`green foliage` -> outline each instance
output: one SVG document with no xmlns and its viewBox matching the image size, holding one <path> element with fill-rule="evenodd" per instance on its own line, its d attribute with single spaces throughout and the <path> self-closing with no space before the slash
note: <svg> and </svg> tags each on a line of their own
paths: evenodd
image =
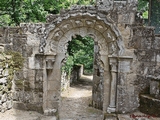
<svg viewBox="0 0 160 120">
<path fill-rule="evenodd" d="M 55 14 L 60 13 L 58 12 L 62 9 L 67 9 L 70 5 L 71 3 L 67 0 L 44 0 L 43 3 L 43 4 L 45 11 L 47 11 L 49 13 Z"/>
<path fill-rule="evenodd" d="M 92 4 L 95 2 L 92 0 L 0 0 L 0 26 L 16 26 L 23 22 L 45 22 L 47 14 L 57 14 L 62 9 L 68 9 L 71 5 L 76 4 Z"/>
<path fill-rule="evenodd" d="M 0 3 L 0 26 L 7 26 L 5 25 L 13 26 L 18 25 L 22 22 L 37 22 L 41 21 L 41 22 L 45 21 L 46 13 L 47 13 L 44 9 L 42 2 L 42 0 L 1 0 Z M 4 19 L 4 18 L 7 18 L 5 22 Z"/>
<path fill-rule="evenodd" d="M 23 22 L 45 22 L 47 14 L 57 14 L 59 13 L 61 9 L 67 9 L 71 6 L 75 4 L 80 5 L 94 5 L 96 1 L 97 0 L 0 0 L 0 26 L 16 26 Z M 146 12 L 148 9 L 148 0 L 138 0 L 139 4 L 138 5 L 138 10 L 144 12 Z M 148 16 L 146 15 L 148 14 L 144 14 L 144 17 Z"/>
<path fill-rule="evenodd" d="M 65 71 L 69 77 L 70 75 L 74 64 L 73 60 L 73 56 L 68 56 L 66 62 L 64 66 L 62 66 L 62 71 Z"/>
<path fill-rule="evenodd" d="M 68 73 L 70 73 L 74 65 L 76 65 L 83 64 L 84 66 L 84 71 L 88 73 L 92 73 L 93 69 L 93 58 L 94 50 L 93 46 L 94 48 L 94 43 L 93 39 L 87 36 L 86 37 L 82 37 L 78 35 L 77 34 L 76 38 L 73 38 L 72 41 L 69 42 L 68 49 L 68 53 L 69 57 L 68 57 L 65 65 L 63 69 L 64 70 Z"/>
<path fill-rule="evenodd" d="M 149 5 L 149 0 L 138 0 L 138 11 L 139 11 L 143 13 L 143 18 L 148 19 L 148 15 Z"/>
</svg>

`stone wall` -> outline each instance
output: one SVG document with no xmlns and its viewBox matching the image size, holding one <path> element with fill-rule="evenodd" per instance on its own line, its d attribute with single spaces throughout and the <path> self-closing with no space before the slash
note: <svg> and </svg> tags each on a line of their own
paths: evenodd
<svg viewBox="0 0 160 120">
<path fill-rule="evenodd" d="M 42 109 L 43 103 L 43 84 L 41 75 L 42 76 L 43 76 L 42 71 L 43 70 L 31 69 L 29 67 L 35 68 L 32 65 L 34 61 L 32 61 L 31 56 L 36 50 L 36 43 L 39 49 L 38 41 L 39 43 L 39 40 L 35 41 L 35 39 L 33 39 L 35 35 L 30 33 L 28 34 L 30 35 L 24 34 L 25 30 L 23 27 L 18 27 L 14 28 L 1 28 L 0 31 L 0 37 L 1 49 L 3 49 L 5 51 L 10 51 L 10 50 L 18 52 L 22 54 L 22 55 L 25 59 L 24 68 L 21 70 L 15 73 L 15 77 L 14 79 L 12 93 L 13 107 L 16 108 L 26 110 L 34 110 L 42 113 L 43 111 L 43 107 Z M 30 39 L 29 35 L 33 36 Z"/>
<path fill-rule="evenodd" d="M 146 91 L 150 81 L 149 76 L 158 76 L 160 72 L 160 38 L 154 35 L 154 28 L 142 26 L 142 20 L 135 15 L 137 14 L 136 7 L 136 0 L 127 0 L 129 1 L 117 2 L 106 2 L 104 6 L 74 6 L 69 10 L 63 11 L 58 15 L 51 15 L 47 17 L 47 23 L 43 24 L 21 24 L 21 27 L 11 28 L 0 28 L 0 49 L 17 51 L 21 53 L 25 59 L 24 68 L 20 71 L 16 73 L 13 86 L 13 107 L 15 108 L 27 110 L 34 110 L 40 112 L 45 112 L 46 115 L 57 115 L 59 110 L 61 86 L 61 69 L 63 61 L 66 57 L 67 46 L 72 37 L 77 34 L 83 36 L 89 35 L 94 38 L 95 46 L 95 51 L 93 84 L 93 94 L 92 98 L 94 107 L 101 109 L 105 112 L 117 112 L 122 113 L 131 112 L 139 108 L 139 94 Z M 66 81 L 64 80 L 62 84 Z"/>
<path fill-rule="evenodd" d="M 68 89 L 70 85 L 70 77 L 66 72 L 62 71 L 61 78 L 61 90 L 62 92 Z"/>
<path fill-rule="evenodd" d="M 83 74 L 83 65 L 74 65 L 71 73 L 71 77 L 70 82 L 71 84 L 77 82 Z"/>
<path fill-rule="evenodd" d="M 5 112 L 7 110 L 11 109 L 13 104 L 12 91 L 12 83 L 9 79 L 8 81 L 9 77 L 9 73 L 8 70 L 4 70 L 2 66 L 0 66 L 0 112 Z M 8 59 L 12 56 L 9 57 L 1 55 L 0 56 L 0 64 L 2 64 L 4 57 L 7 57 Z"/>
<path fill-rule="evenodd" d="M 150 76 L 158 77 L 159 75 L 160 66 L 159 55 L 160 52 L 159 45 L 160 44 L 159 37 L 154 35 L 154 28 L 152 27 L 145 27 L 137 25 L 131 26 L 126 25 L 125 29 L 129 29 L 130 33 L 125 36 L 125 47 L 127 48 L 125 54 L 131 57 L 127 58 L 127 57 L 123 58 L 119 58 L 118 66 L 119 68 L 117 88 L 117 106 L 118 112 L 123 113 L 134 111 L 138 109 L 139 105 L 139 95 L 142 93 L 149 93 L 150 79 L 151 81 Z M 124 28 L 122 26 L 121 25 L 120 29 Z M 128 39 L 126 39 L 127 37 L 128 35 Z"/>
<path fill-rule="evenodd" d="M 64 91 L 68 89 L 66 88 L 69 88 L 71 84 L 73 84 L 77 82 L 83 74 L 83 65 L 74 65 L 70 75 L 69 76 L 66 72 L 62 71 L 61 78 L 61 91 Z"/>
</svg>

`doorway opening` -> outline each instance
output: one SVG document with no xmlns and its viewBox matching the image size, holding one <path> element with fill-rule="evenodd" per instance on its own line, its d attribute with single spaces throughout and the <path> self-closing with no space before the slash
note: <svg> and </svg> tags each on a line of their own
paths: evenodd
<svg viewBox="0 0 160 120">
<path fill-rule="evenodd" d="M 66 57 L 63 61 L 61 71 L 62 71 L 61 82 L 61 87 L 62 93 L 68 87 L 73 84 L 79 81 L 81 77 L 85 75 L 90 76 L 91 79 L 93 75 L 93 70 L 94 52 L 94 42 L 93 38 L 92 38 L 88 36 L 83 37 L 79 35 L 74 35 L 76 36 L 73 36 L 71 41 L 68 42 L 68 47 L 66 55 Z"/>
<path fill-rule="evenodd" d="M 83 37 L 79 35 L 74 35 L 76 36 L 73 36 L 71 41 L 68 42 L 68 47 L 66 55 L 67 56 L 63 63 L 61 70 L 62 71 L 61 84 L 61 98 L 60 117 L 61 119 L 65 118 L 72 119 L 77 119 L 88 118 L 92 119 L 96 116 L 93 117 L 93 113 L 97 115 L 97 119 L 99 119 L 102 113 L 101 114 L 102 111 L 96 109 L 92 107 L 91 108 L 92 99 L 93 73 L 94 53 L 94 39 L 88 36 Z"/>
</svg>

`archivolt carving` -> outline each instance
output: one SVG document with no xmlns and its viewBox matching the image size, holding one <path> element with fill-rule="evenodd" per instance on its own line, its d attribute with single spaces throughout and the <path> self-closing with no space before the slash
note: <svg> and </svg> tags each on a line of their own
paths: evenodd
<svg viewBox="0 0 160 120">
<path fill-rule="evenodd" d="M 85 20 L 86 25 L 89 27 L 94 27 L 95 21 L 96 20 Z"/>
<path fill-rule="evenodd" d="M 54 53 L 58 52 L 57 51 L 58 42 L 53 40 L 52 42 L 51 40 L 49 45 L 50 47 L 49 51 Z"/>
<path fill-rule="evenodd" d="M 62 15 L 61 15 L 57 17 L 61 17 L 60 21 L 58 18 L 53 18 L 54 25 L 58 27 L 56 29 L 52 29 L 49 35 L 48 34 L 49 38 L 48 39 L 59 41 L 58 45 L 57 52 L 65 52 L 68 41 L 72 39 L 72 36 L 77 35 L 82 35 L 83 37 L 87 35 L 91 35 L 94 36 L 94 40 L 99 42 L 97 43 L 99 44 L 101 53 L 107 53 L 108 51 L 108 47 L 111 47 L 109 48 L 110 52 L 108 53 L 113 54 L 117 54 L 115 55 L 123 54 L 124 49 L 122 39 L 118 36 L 121 36 L 119 31 L 112 22 L 112 20 L 105 15 L 106 16 L 102 16 L 103 15 L 101 12 L 101 16 L 99 16 L 96 14 L 95 16 L 93 12 L 92 14 L 88 12 L 87 13 L 83 13 L 80 9 L 79 7 L 77 11 L 73 13 L 73 12 L 68 11 Z M 109 43 L 114 45 L 112 45 L 108 46 Z M 66 20 L 66 17 L 68 17 L 68 20 Z M 102 42 L 102 39 L 106 40 Z M 69 15 L 65 14 L 68 13 Z M 50 20 L 49 20 L 50 22 L 52 21 Z M 118 42 L 113 42 L 116 41 Z"/>
<path fill-rule="evenodd" d="M 61 53 L 66 53 L 67 51 L 68 43 L 66 43 L 60 42 L 58 46 L 58 51 Z"/>
</svg>

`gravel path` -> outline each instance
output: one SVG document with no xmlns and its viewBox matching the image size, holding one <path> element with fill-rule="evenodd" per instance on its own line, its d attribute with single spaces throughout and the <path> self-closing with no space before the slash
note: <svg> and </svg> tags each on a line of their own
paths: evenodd
<svg viewBox="0 0 160 120">
<path fill-rule="evenodd" d="M 78 82 L 70 87 L 68 90 L 68 91 L 63 92 L 61 96 L 62 96 L 62 100 L 60 112 L 60 120 L 102 120 L 102 111 L 92 108 L 94 107 L 89 107 L 90 102 L 91 104 L 92 90 L 92 82 L 91 80 L 92 76 L 83 76 L 80 82 Z"/>
</svg>

